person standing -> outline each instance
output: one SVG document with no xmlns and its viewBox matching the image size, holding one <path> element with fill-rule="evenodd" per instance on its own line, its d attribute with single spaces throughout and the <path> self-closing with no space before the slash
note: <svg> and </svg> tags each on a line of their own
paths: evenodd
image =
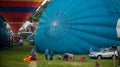
<svg viewBox="0 0 120 67">
<path fill-rule="evenodd" d="M 35 53 L 35 49 L 34 47 L 31 51 L 31 57 L 32 55 L 31 60 L 37 60 L 37 58 Z"/>
<path fill-rule="evenodd" d="M 49 50 L 47 48 L 45 51 L 45 56 L 46 60 L 48 60 Z"/>
<path fill-rule="evenodd" d="M 53 50 L 51 50 L 49 56 L 50 54 L 50 60 L 53 60 L 54 54 Z"/>
<path fill-rule="evenodd" d="M 19 41 L 19 46 L 23 46 L 23 43 L 22 36 Z"/>
<path fill-rule="evenodd" d="M 31 50 L 31 54 L 34 55 L 35 53 L 35 49 L 34 48 Z"/>
<path fill-rule="evenodd" d="M 10 35 L 10 47 L 13 47 L 13 35 Z"/>
</svg>

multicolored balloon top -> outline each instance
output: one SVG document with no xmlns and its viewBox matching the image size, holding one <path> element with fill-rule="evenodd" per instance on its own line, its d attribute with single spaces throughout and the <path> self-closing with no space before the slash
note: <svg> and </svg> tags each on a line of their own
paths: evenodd
<svg viewBox="0 0 120 67">
<path fill-rule="evenodd" d="M 23 24 L 36 10 L 42 3 L 44 0 L 0 0 L 0 13 L 9 24 L 14 32 L 17 32 L 19 29 Z"/>
</svg>

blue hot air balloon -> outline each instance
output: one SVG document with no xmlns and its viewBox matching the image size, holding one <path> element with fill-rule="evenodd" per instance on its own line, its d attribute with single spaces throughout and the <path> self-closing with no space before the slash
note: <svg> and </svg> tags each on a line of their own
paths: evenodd
<svg viewBox="0 0 120 67">
<path fill-rule="evenodd" d="M 3 19 L 0 15 L 0 50 L 3 49 L 8 48 L 10 45 L 9 36 L 7 32 L 7 30 L 4 23 Z"/>
<path fill-rule="evenodd" d="M 120 46 L 120 38 L 118 38 L 116 29 L 118 18 L 120 18 L 120 2 L 117 0 L 77 0 L 51 0 L 51 1 L 48 6 L 45 10 L 39 22 L 39 23 L 36 35 L 35 46 L 38 51 L 43 52 L 47 48 L 51 50 L 53 50 L 58 53 L 65 53 L 65 52 L 81 54 L 79 53 L 89 53 L 90 48 L 93 48 L 94 50 L 98 50 L 101 48 L 109 47 L 114 45 L 119 46 Z"/>
</svg>

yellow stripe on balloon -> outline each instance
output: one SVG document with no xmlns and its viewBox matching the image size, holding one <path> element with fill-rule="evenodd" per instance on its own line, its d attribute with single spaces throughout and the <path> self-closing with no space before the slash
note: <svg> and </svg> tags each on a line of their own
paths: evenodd
<svg viewBox="0 0 120 67">
<path fill-rule="evenodd" d="M 22 1 L 29 2 L 43 2 L 45 0 L 0 0 L 1 1 L 21 1 L 24 2 Z"/>
</svg>

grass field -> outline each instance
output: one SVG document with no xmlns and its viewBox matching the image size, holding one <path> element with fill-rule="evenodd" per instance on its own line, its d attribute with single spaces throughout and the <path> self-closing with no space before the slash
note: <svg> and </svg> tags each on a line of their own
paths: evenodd
<svg viewBox="0 0 120 67">
<path fill-rule="evenodd" d="M 56 60 L 57 56 L 57 54 L 55 54 L 54 59 L 53 61 L 48 61 L 50 60 L 46 61 L 45 58 L 45 57 L 43 53 L 36 52 L 38 61 L 35 63 L 34 62 L 32 63 L 27 62 L 23 61 L 23 57 L 24 59 L 29 53 L 30 55 L 30 52 L 33 47 L 32 45 L 28 45 L 26 41 L 24 42 L 24 46 L 20 47 L 21 46 L 14 46 L 11 48 L 4 50 L 0 51 L 0 67 L 95 67 L 95 63 L 96 61 L 100 63 L 100 67 L 114 67 L 113 60 L 111 59 L 104 59 L 100 60 L 94 59 L 90 59 L 87 54 L 85 55 L 75 55 L 75 61 L 70 61 Z M 80 56 L 85 56 L 87 61 L 88 62 L 80 62 L 79 59 Z M 116 67 L 118 67 L 118 60 L 120 59 L 116 59 Z"/>
</svg>

